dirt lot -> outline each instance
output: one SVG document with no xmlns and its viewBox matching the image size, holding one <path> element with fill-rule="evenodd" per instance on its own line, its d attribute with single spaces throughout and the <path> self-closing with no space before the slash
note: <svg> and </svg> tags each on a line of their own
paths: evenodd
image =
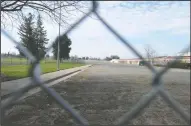
<svg viewBox="0 0 191 126">
<path fill-rule="evenodd" d="M 150 84 L 152 75 L 146 68 L 142 67 L 135 66 L 113 65 L 97 65 L 71 78 L 67 82 L 63 82 L 52 87 L 77 110 L 89 121 L 90 125 L 111 125 L 117 119 L 132 108 L 141 97 L 143 95 L 147 93 L 151 88 Z M 54 126 L 76 125 L 76 123 L 69 114 L 62 109 L 54 101 L 50 96 L 43 92 L 40 92 L 23 100 L 18 104 L 9 110 L 9 113 L 6 120 L 3 122 L 3 126 L 5 125 L 12 126 L 10 125 L 29 126 L 49 126 L 56 125 Z M 153 125 L 157 124 L 168 125 L 183 125 L 187 124 L 168 104 L 164 102 L 162 98 L 158 96 L 148 107 L 144 109 L 144 112 L 130 122 L 130 124 L 138 125 Z M 171 71 L 166 74 L 163 80 L 165 87 L 176 100 L 181 104 L 185 111 L 190 112 L 190 72 L 186 71 Z"/>
</svg>

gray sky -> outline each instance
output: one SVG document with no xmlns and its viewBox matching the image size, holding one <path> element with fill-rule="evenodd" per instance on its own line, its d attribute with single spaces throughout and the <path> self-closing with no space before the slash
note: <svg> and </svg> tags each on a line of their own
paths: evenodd
<svg viewBox="0 0 191 126">
<path fill-rule="evenodd" d="M 126 1 L 108 2 L 110 1 L 101 1 L 100 4 L 100 15 L 118 32 L 136 49 L 144 56 L 144 44 L 150 44 L 154 48 L 159 55 L 173 55 L 177 53 L 187 45 L 190 43 L 190 12 L 189 1 L 183 2 L 178 2 L 172 5 L 171 7 L 167 6 L 158 6 L 158 9 L 148 10 L 148 7 L 130 9 Z M 128 49 L 109 31 L 99 21 L 91 18 L 88 18 L 76 28 L 68 35 L 72 42 L 72 49 L 70 55 L 87 56 L 98 57 L 103 58 L 109 56 L 113 54 L 118 55 L 122 58 L 130 58 L 137 57 Z M 58 34 L 58 25 L 52 23 L 47 17 L 43 20 L 47 35 L 48 39 L 50 39 L 49 44 L 53 41 Z M 1 38 L 1 52 L 17 52 L 12 43 L 6 37 L 2 35 Z M 13 29 L 6 29 L 8 33 L 14 37 L 19 42 L 19 37 L 17 33 L 16 25 Z M 79 15 L 71 20 L 71 23 L 75 22 L 82 14 L 77 13 Z M 64 26 L 61 30 L 62 33 L 68 28 Z"/>
</svg>

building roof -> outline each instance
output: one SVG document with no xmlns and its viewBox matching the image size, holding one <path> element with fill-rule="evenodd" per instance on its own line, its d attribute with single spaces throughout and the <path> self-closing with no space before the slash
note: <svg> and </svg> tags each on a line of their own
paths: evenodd
<svg viewBox="0 0 191 126">
<path fill-rule="evenodd" d="M 154 58 L 159 58 L 172 59 L 176 58 L 178 56 L 158 56 L 160 57 L 156 57 Z M 138 61 L 142 60 L 138 58 L 134 58 L 132 59 L 119 59 L 119 61 L 125 61 L 129 60 L 132 61 Z M 191 56 L 181 56 L 181 58 L 186 59 L 190 59 L 191 57 Z"/>
</svg>

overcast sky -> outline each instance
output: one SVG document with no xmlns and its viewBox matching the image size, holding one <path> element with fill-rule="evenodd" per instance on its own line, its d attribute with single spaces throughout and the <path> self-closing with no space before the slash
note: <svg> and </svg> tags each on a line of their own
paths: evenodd
<svg viewBox="0 0 191 126">
<path fill-rule="evenodd" d="M 190 43 L 190 2 L 177 2 L 171 5 L 158 5 L 157 8 L 144 7 L 144 6 L 140 8 L 139 6 L 133 9 L 126 1 L 111 2 L 107 1 L 100 2 L 100 7 L 99 11 L 101 16 L 118 32 L 136 49 L 144 56 L 144 44 L 150 44 L 153 49 L 155 49 L 158 55 L 173 55 L 177 53 Z M 88 18 L 83 22 L 68 35 L 72 42 L 71 48 L 72 48 L 70 55 L 99 57 L 102 58 L 114 54 L 120 56 L 120 58 L 130 58 L 137 57 L 128 49 L 109 31 L 104 26 L 100 21 L 90 18 Z M 50 38 L 49 44 L 53 41 L 58 34 L 58 25 L 52 23 L 48 20 L 43 20 L 45 28 L 47 31 L 47 36 L 49 40 Z M 2 35 L 1 38 L 1 52 L 17 52 L 13 45 L 6 37 Z M 11 35 L 19 42 L 19 37 L 17 34 L 17 29 L 13 27 L 13 29 L 6 31 Z M 62 27 L 61 32 L 67 29 Z M 73 22 L 76 20 L 72 20 Z"/>
</svg>

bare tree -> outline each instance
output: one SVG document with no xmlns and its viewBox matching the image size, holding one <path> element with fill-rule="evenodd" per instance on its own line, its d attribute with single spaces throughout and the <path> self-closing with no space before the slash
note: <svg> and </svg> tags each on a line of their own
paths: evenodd
<svg viewBox="0 0 191 126">
<path fill-rule="evenodd" d="M 157 55 L 156 51 L 149 45 L 147 43 L 144 48 L 146 55 L 146 57 L 147 61 L 151 63 L 152 64 L 154 62 L 155 58 Z"/>
<path fill-rule="evenodd" d="M 72 16 L 70 15 L 76 15 L 73 13 L 77 11 L 80 12 L 85 13 L 85 11 L 88 7 L 88 1 L 41 1 L 37 1 L 21 0 L 9 1 L 5 0 L 1 0 L 1 23 L 3 26 L 7 26 L 6 25 L 7 20 L 9 20 L 13 23 L 14 22 L 15 24 L 15 21 L 20 22 L 24 15 L 24 11 L 25 13 L 26 9 L 30 9 L 35 13 L 44 13 L 44 14 L 49 16 L 50 18 L 51 19 L 57 23 L 59 22 L 60 9 L 61 7 L 61 16 L 62 16 L 61 20 L 61 24 L 69 24 L 67 21 L 68 17 Z"/>
<path fill-rule="evenodd" d="M 72 20 L 68 18 L 72 15 L 79 15 L 73 12 L 80 12 L 86 14 L 87 11 L 86 11 L 89 7 L 89 3 L 91 2 L 85 1 L 45 1 L 41 0 L 37 1 L 27 0 L 15 0 L 11 1 L 5 0 L 1 0 L 1 25 L 5 27 L 6 25 L 7 20 L 10 20 L 13 27 L 13 22 L 16 23 L 16 22 L 19 23 L 21 22 L 24 15 L 24 12 L 26 12 L 26 9 L 31 9 L 35 14 L 35 12 L 39 13 L 41 12 L 49 16 L 51 20 L 55 21 L 57 24 L 59 21 L 59 11 L 61 7 L 61 16 L 62 16 L 61 20 L 61 25 L 70 25 L 68 22 Z M 167 2 L 151 1 L 153 2 L 136 2 L 129 1 L 127 2 L 120 3 L 120 6 L 123 7 L 131 9 L 142 8 L 144 8 L 149 11 L 157 10 L 158 8 L 162 6 L 166 6 L 168 8 L 177 2 L 173 1 Z"/>
</svg>

